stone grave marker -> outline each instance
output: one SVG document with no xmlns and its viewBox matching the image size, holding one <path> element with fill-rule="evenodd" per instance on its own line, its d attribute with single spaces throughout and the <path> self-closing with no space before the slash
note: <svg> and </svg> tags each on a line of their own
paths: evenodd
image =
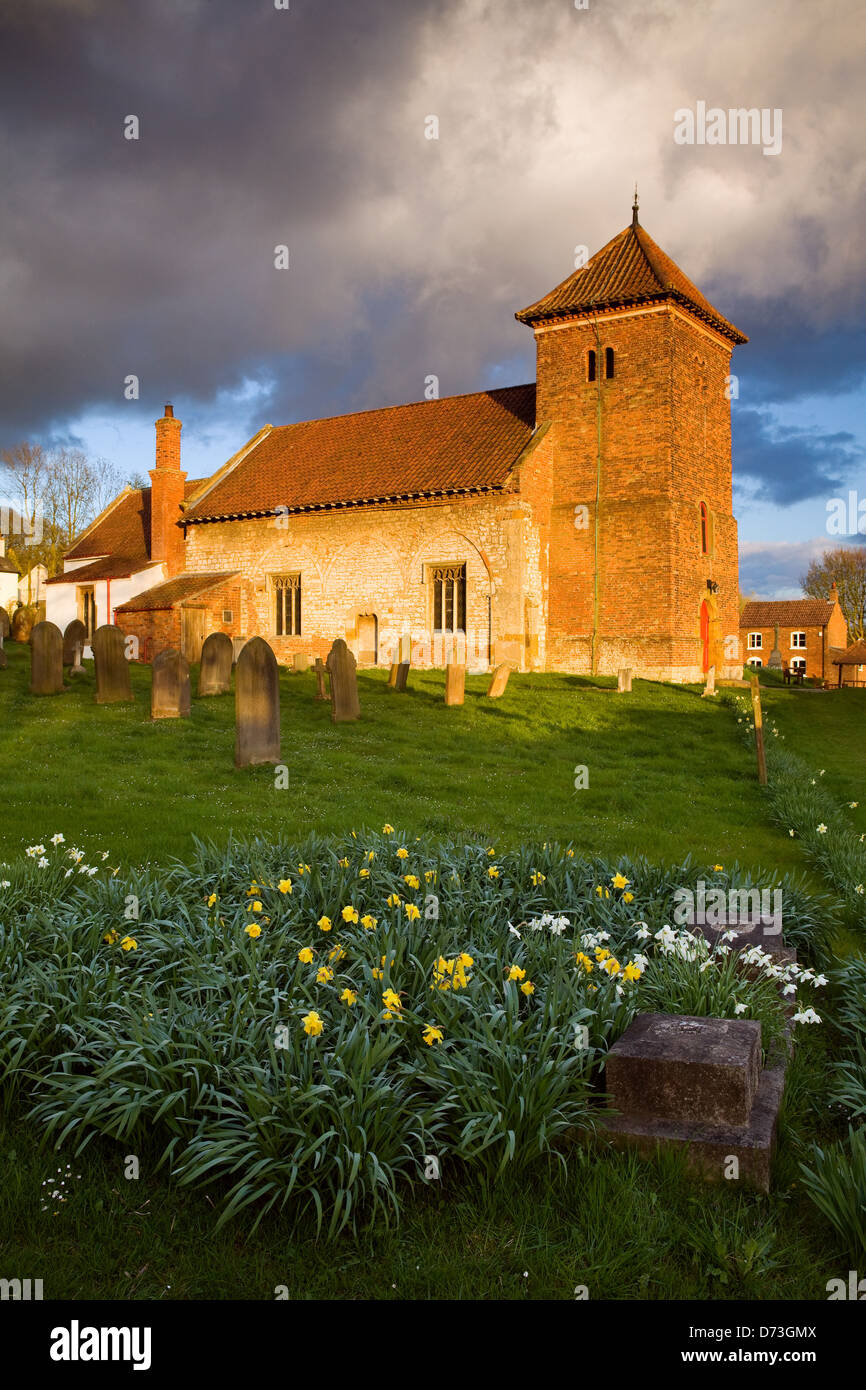
<svg viewBox="0 0 866 1390">
<path fill-rule="evenodd" d="M 293 668 L 295 672 L 303 673 L 309 670 L 311 663 L 310 658 L 305 654 L 299 653 L 295 653 L 293 657 Z"/>
<path fill-rule="evenodd" d="M 701 697 L 704 698 L 716 695 L 715 678 L 715 666 L 710 666 L 707 675 L 706 685 Z"/>
<path fill-rule="evenodd" d="M 466 667 L 461 664 L 449 663 L 446 668 L 446 680 L 444 702 L 446 706 L 463 705 L 464 701 Z"/>
<path fill-rule="evenodd" d="M 330 677 L 331 699 L 332 706 L 331 715 L 333 722 L 347 722 L 359 719 L 361 713 L 357 687 L 356 670 L 356 662 L 344 639 L 340 638 L 335 640 L 329 653 L 326 664 Z"/>
<path fill-rule="evenodd" d="M 388 680 L 387 683 L 388 687 L 395 688 L 397 680 L 399 665 L 398 663 L 393 663 L 390 667 Z"/>
<path fill-rule="evenodd" d="M 172 649 L 160 651 L 152 663 L 151 719 L 189 717 L 191 706 L 189 663 L 181 653 Z"/>
<path fill-rule="evenodd" d="M 248 639 L 247 637 L 243 636 L 241 637 L 235 637 L 231 638 L 233 650 L 233 664 L 236 664 L 241 651 Z"/>
<path fill-rule="evenodd" d="M 73 619 L 67 626 L 63 635 L 63 666 L 72 667 L 76 674 L 80 674 L 83 670 L 82 663 L 83 653 L 87 638 L 87 631 L 83 622 L 78 619 Z"/>
<path fill-rule="evenodd" d="M 236 728 L 235 765 L 239 767 L 281 763 L 279 677 L 277 660 L 269 644 L 262 637 L 255 637 L 246 642 L 237 660 L 235 680 L 235 706 Z"/>
<path fill-rule="evenodd" d="M 315 698 L 318 701 L 329 701 L 331 698 L 329 689 L 326 689 L 326 680 L 329 674 L 325 665 L 320 657 L 316 657 L 315 664 L 315 671 L 317 683 L 317 688 Z"/>
<path fill-rule="evenodd" d="M 30 694 L 49 695 L 59 693 L 63 690 L 63 638 L 59 628 L 51 622 L 41 621 L 34 626 L 31 636 L 31 671 Z"/>
<path fill-rule="evenodd" d="M 11 623 L 7 611 L 0 605 L 0 640 L 8 638 L 11 630 Z"/>
<path fill-rule="evenodd" d="M 488 698 L 498 698 L 503 694 L 506 688 L 511 668 L 510 663 L 504 662 L 497 666 L 493 674 L 487 693 Z"/>
<path fill-rule="evenodd" d="M 630 693 L 632 689 L 632 673 L 631 668 L 620 668 L 618 671 L 618 678 L 617 689 L 618 693 Z"/>
<path fill-rule="evenodd" d="M 92 639 L 92 646 L 96 679 L 96 703 L 103 704 L 121 702 L 131 702 L 133 698 L 131 687 L 129 668 L 125 653 L 125 638 L 121 630 L 114 625 L 106 624 L 98 628 Z"/>
<path fill-rule="evenodd" d="M 10 634 L 11 640 L 22 644 L 29 642 L 35 622 L 35 610 L 25 607 L 21 607 L 16 610 L 12 617 Z"/>
<path fill-rule="evenodd" d="M 409 661 L 398 663 L 397 668 L 394 689 L 403 694 L 406 690 L 410 665 Z"/>
<path fill-rule="evenodd" d="M 220 632 L 212 632 L 204 641 L 201 652 L 197 693 L 199 697 L 207 697 L 227 693 L 231 690 L 231 673 L 234 656 L 232 640 L 227 634 Z"/>
</svg>

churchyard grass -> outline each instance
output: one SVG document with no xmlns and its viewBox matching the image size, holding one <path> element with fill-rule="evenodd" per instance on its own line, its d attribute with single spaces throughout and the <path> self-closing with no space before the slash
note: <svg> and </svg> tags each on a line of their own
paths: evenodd
<svg viewBox="0 0 866 1390">
<path fill-rule="evenodd" d="M 30 697 L 28 649 L 8 643 L 9 667 L 0 680 L 0 859 L 56 829 L 83 845 L 110 849 L 113 863 L 165 862 L 192 853 L 193 838 L 224 840 L 227 835 L 337 833 L 398 818 L 407 833 L 442 835 L 477 832 L 495 845 L 514 846 L 536 837 L 558 839 L 588 853 L 645 855 L 649 860 L 677 862 L 692 854 L 696 861 L 764 865 L 779 873 L 803 868 L 802 856 L 763 812 L 756 776 L 731 733 L 729 715 L 695 691 L 636 681 L 631 695 L 615 695 L 615 679 L 595 682 L 562 675 L 512 676 L 501 699 L 487 701 L 488 676 L 467 676 L 466 704 L 445 708 L 443 671 L 411 673 L 409 693 L 399 696 L 386 688 L 387 672 L 359 672 L 362 719 L 355 724 L 332 726 L 328 704 L 314 701 L 315 674 L 280 671 L 282 748 L 289 788 L 276 790 L 273 768 L 234 769 L 234 696 L 194 700 L 191 719 L 150 722 L 150 668 L 131 666 L 135 704 L 95 706 L 92 662 L 62 696 Z M 575 790 L 576 767 L 587 768 L 588 787 Z"/>
</svg>

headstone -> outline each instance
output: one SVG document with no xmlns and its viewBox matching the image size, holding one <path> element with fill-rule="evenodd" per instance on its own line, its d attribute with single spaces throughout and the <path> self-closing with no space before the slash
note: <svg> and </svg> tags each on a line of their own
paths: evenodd
<svg viewBox="0 0 866 1390">
<path fill-rule="evenodd" d="M 331 715 L 333 722 L 346 722 L 358 719 L 361 713 L 356 680 L 356 662 L 344 639 L 338 638 L 334 643 L 328 656 L 326 664 L 330 676 L 331 698 L 332 706 Z"/>
<path fill-rule="evenodd" d="M 325 686 L 326 677 L 328 677 L 328 672 L 324 663 L 320 657 L 317 657 L 315 663 L 315 670 L 317 682 L 317 689 L 315 697 L 316 701 L 328 701 L 331 697 Z"/>
<path fill-rule="evenodd" d="M 231 638 L 233 650 L 233 663 L 236 664 L 241 651 L 248 640 L 248 638 L 244 636 Z"/>
<path fill-rule="evenodd" d="M 232 640 L 227 634 L 220 632 L 212 632 L 204 641 L 201 652 L 197 695 L 203 697 L 228 693 L 231 688 L 231 672 L 233 661 L 233 647 Z"/>
<path fill-rule="evenodd" d="M 43 621 L 34 626 L 31 636 L 31 673 L 30 694 L 49 695 L 59 693 L 63 690 L 63 638 L 59 628 L 54 623 Z"/>
<path fill-rule="evenodd" d="M 394 689 L 402 693 L 406 691 L 407 685 L 407 681 L 410 668 L 410 663 L 407 661 L 398 664 Z"/>
<path fill-rule="evenodd" d="M 11 640 L 22 644 L 29 642 L 36 619 L 35 609 L 20 606 L 15 612 L 11 620 L 11 628 L 10 632 Z"/>
<path fill-rule="evenodd" d="M 0 641 L 9 637 L 11 629 L 11 623 L 7 611 L 0 605 Z"/>
<path fill-rule="evenodd" d="M 399 640 L 398 659 L 398 664 L 407 664 L 411 662 L 411 634 L 402 634 Z"/>
<path fill-rule="evenodd" d="M 783 665 L 779 644 L 779 624 L 775 624 L 775 636 L 774 647 L 768 659 L 767 664 L 768 669 L 772 669 L 781 670 Z"/>
<path fill-rule="evenodd" d="M 446 668 L 446 681 L 444 702 L 446 706 L 464 705 L 465 677 L 466 669 L 464 665 L 449 663 Z"/>
<path fill-rule="evenodd" d="M 280 762 L 280 706 L 278 665 L 272 649 L 262 637 L 255 637 L 246 642 L 237 661 L 235 680 L 235 705 L 236 729 L 235 766 L 241 767 Z"/>
<path fill-rule="evenodd" d="M 98 628 L 92 639 L 92 646 L 96 680 L 96 703 L 103 704 L 122 702 L 131 702 L 133 698 L 130 680 L 129 666 L 125 654 L 125 638 L 121 630 L 114 625 L 106 624 Z"/>
<path fill-rule="evenodd" d="M 191 705 L 189 665 L 184 656 L 178 651 L 170 649 L 161 651 L 152 663 L 151 719 L 189 717 Z"/>
<path fill-rule="evenodd" d="M 701 697 L 714 696 L 716 692 L 715 683 L 715 666 L 711 666 L 708 671 L 706 685 Z"/>
<path fill-rule="evenodd" d="M 617 689 L 618 693 L 630 693 L 632 689 L 632 673 L 631 668 L 620 668 L 618 671 L 618 680 Z"/>
<path fill-rule="evenodd" d="M 506 662 L 498 665 L 494 671 L 487 693 L 488 698 L 498 698 L 504 693 L 508 680 L 511 669 L 510 664 Z"/>
<path fill-rule="evenodd" d="M 393 663 L 390 667 L 388 680 L 387 683 L 388 687 L 395 688 L 397 680 L 399 665 L 398 663 Z"/>
<path fill-rule="evenodd" d="M 83 669 L 81 663 L 87 638 L 87 629 L 82 621 L 75 619 L 68 624 L 63 635 L 63 666 L 78 668 L 76 673 Z"/>
<path fill-rule="evenodd" d="M 295 672 L 305 672 L 309 669 L 311 664 L 310 659 L 307 655 L 300 653 L 295 653 L 293 657 L 293 668 Z"/>
</svg>

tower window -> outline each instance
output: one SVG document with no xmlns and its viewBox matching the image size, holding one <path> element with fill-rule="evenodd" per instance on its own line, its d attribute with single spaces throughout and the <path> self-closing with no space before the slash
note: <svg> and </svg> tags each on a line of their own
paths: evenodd
<svg viewBox="0 0 866 1390">
<path fill-rule="evenodd" d="M 701 550 L 702 554 L 708 554 L 708 512 L 705 502 L 700 502 L 700 520 Z"/>
<path fill-rule="evenodd" d="M 610 379 L 614 378 L 614 350 L 608 346 L 605 350 L 605 375 L 606 379 Z"/>
<path fill-rule="evenodd" d="M 596 354 L 595 350 L 589 350 L 587 360 L 587 378 L 588 382 L 595 382 L 597 373 L 596 364 Z"/>
</svg>

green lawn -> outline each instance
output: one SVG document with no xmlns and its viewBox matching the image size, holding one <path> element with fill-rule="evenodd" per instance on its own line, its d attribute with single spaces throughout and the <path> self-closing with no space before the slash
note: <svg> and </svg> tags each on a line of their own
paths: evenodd
<svg viewBox="0 0 866 1390">
<path fill-rule="evenodd" d="M 784 735 L 788 749 L 803 759 L 813 770 L 816 778 L 824 768 L 823 782 L 830 793 L 844 803 L 859 802 L 851 814 L 852 823 L 860 834 L 866 831 L 866 750 L 863 745 L 866 728 L 866 689 L 845 688 L 828 692 L 773 686 L 762 687 L 762 705 L 767 716 L 773 718 Z"/>
<path fill-rule="evenodd" d="M 736 736 L 731 714 L 693 690 L 637 681 L 631 696 L 617 696 L 612 682 L 559 675 L 513 675 L 501 700 L 486 700 L 487 677 L 469 677 L 464 707 L 443 707 L 444 672 L 412 672 L 405 697 L 386 688 L 384 671 L 360 673 L 361 722 L 332 726 L 328 706 L 314 701 L 315 675 L 281 671 L 282 752 L 289 772 L 289 789 L 277 791 L 272 768 L 234 769 L 234 697 L 195 700 L 188 721 L 149 721 L 150 668 L 132 666 L 134 706 L 96 706 L 92 670 L 58 697 L 28 695 L 29 650 L 9 643 L 9 668 L 0 673 L 0 852 L 7 858 L 59 831 L 85 848 L 105 848 L 126 864 L 188 856 L 194 836 L 224 841 L 227 835 L 328 833 L 390 821 L 410 834 L 476 832 L 498 846 L 514 847 L 532 837 L 559 839 L 585 851 L 678 862 L 689 852 L 699 861 L 760 865 L 780 871 L 803 867 L 798 848 L 766 821 L 753 768 Z M 840 755 L 854 781 L 865 764 L 862 745 Z M 830 698 L 799 694 L 771 698 L 818 705 Z M 573 785 L 578 764 L 588 768 L 589 788 L 577 791 Z"/>
</svg>

